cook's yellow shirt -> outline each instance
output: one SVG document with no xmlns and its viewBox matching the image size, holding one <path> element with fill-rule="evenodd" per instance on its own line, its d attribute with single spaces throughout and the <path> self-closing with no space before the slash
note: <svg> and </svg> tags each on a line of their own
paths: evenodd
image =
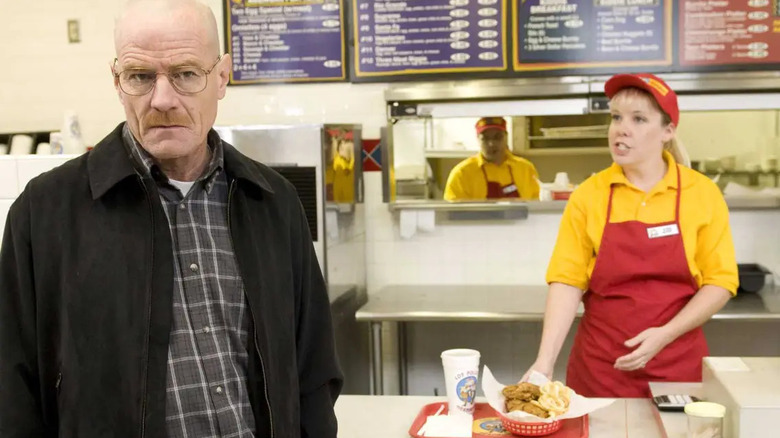
<svg viewBox="0 0 780 438">
<path fill-rule="evenodd" d="M 341 203 L 350 203 L 354 201 L 354 158 L 345 158 L 340 155 L 336 155 L 331 166 L 327 167 L 325 171 L 325 176 L 326 184 L 332 185 L 333 197 L 330 201 Z"/>
<path fill-rule="evenodd" d="M 563 213 L 557 240 L 546 276 L 547 283 L 560 282 L 586 291 L 594 268 L 606 222 L 610 185 L 614 185 L 611 219 L 611 223 L 635 220 L 650 224 L 674 221 L 677 181 L 674 158 L 664 151 L 664 158 L 668 164 L 668 170 L 665 176 L 653 189 L 646 193 L 630 183 L 623 173 L 622 168 L 616 164 L 587 179 L 572 194 Z M 707 177 L 685 166 L 680 166 L 681 191 L 680 208 L 680 228 L 689 268 L 699 287 L 703 285 L 713 285 L 723 287 L 735 295 L 738 285 L 738 273 L 733 242 L 728 219 L 728 208 L 718 186 Z"/>
<path fill-rule="evenodd" d="M 446 184 L 444 196 L 444 200 L 485 200 L 487 196 L 487 182 L 485 176 L 492 182 L 498 183 L 503 187 L 509 185 L 514 181 L 521 198 L 526 200 L 539 199 L 539 186 L 537 181 L 538 175 L 537 170 L 531 162 L 507 152 L 507 158 L 500 166 L 487 161 L 479 154 L 468 158 L 457 164 L 450 173 Z"/>
</svg>

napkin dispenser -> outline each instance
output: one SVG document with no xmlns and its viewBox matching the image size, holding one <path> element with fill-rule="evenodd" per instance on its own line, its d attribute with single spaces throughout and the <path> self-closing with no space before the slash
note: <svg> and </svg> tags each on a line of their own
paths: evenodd
<svg viewBox="0 0 780 438">
<path fill-rule="evenodd" d="M 722 404 L 727 409 L 724 421 L 724 438 L 763 438 L 775 437 L 780 427 L 780 357 L 705 357 L 703 361 L 702 384 L 702 395 L 705 400 Z"/>
</svg>

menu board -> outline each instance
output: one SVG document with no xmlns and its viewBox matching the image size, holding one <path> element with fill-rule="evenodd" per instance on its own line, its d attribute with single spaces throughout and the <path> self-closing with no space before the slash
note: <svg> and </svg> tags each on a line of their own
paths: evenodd
<svg viewBox="0 0 780 438">
<path fill-rule="evenodd" d="M 233 62 L 230 80 L 232 84 L 247 84 L 277 82 L 303 82 L 336 81 L 346 79 L 343 15 L 343 0 L 284 1 L 274 0 L 225 0 L 226 32 L 226 43 Z"/>
<path fill-rule="evenodd" d="M 780 3 L 776 0 L 741 0 L 699 1 L 679 0 L 679 65 L 684 66 L 717 66 L 733 64 L 780 63 Z"/>
<path fill-rule="evenodd" d="M 516 0 L 513 12 L 514 34 L 514 51 L 513 61 L 515 71 L 591 68 L 598 67 L 625 67 L 637 65 L 672 65 L 672 0 Z"/>
<path fill-rule="evenodd" d="M 506 41 L 507 37 L 507 0 L 353 0 L 353 12 L 355 40 L 354 54 L 355 76 L 360 77 L 424 74 L 505 71 L 508 66 Z"/>
</svg>

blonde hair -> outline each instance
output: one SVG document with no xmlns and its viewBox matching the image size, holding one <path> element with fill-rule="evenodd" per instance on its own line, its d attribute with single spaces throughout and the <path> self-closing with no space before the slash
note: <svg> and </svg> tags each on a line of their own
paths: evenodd
<svg viewBox="0 0 780 438">
<path fill-rule="evenodd" d="M 677 163 L 686 167 L 691 167 L 691 161 L 688 153 L 681 140 L 677 137 L 676 131 L 671 140 L 664 144 L 664 150 L 668 151 L 673 157 Z"/>
<path fill-rule="evenodd" d="M 682 142 L 678 137 L 675 129 L 672 138 L 663 145 L 663 149 L 669 152 L 678 164 L 688 167 L 691 167 L 690 157 Z M 654 108 L 662 114 L 662 125 L 667 126 L 672 123 L 670 115 L 663 110 L 653 96 L 645 90 L 634 87 L 629 87 L 621 90 L 612 97 L 612 100 L 619 96 L 623 97 L 644 96 L 651 102 Z"/>
</svg>

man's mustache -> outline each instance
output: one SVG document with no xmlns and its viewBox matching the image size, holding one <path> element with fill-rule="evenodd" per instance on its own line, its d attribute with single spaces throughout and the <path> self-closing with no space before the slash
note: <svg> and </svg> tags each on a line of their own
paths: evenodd
<svg viewBox="0 0 780 438">
<path fill-rule="evenodd" d="M 148 128 L 160 126 L 189 126 L 189 120 L 185 116 L 174 113 L 169 113 L 153 112 L 144 117 L 144 125 Z"/>
</svg>

